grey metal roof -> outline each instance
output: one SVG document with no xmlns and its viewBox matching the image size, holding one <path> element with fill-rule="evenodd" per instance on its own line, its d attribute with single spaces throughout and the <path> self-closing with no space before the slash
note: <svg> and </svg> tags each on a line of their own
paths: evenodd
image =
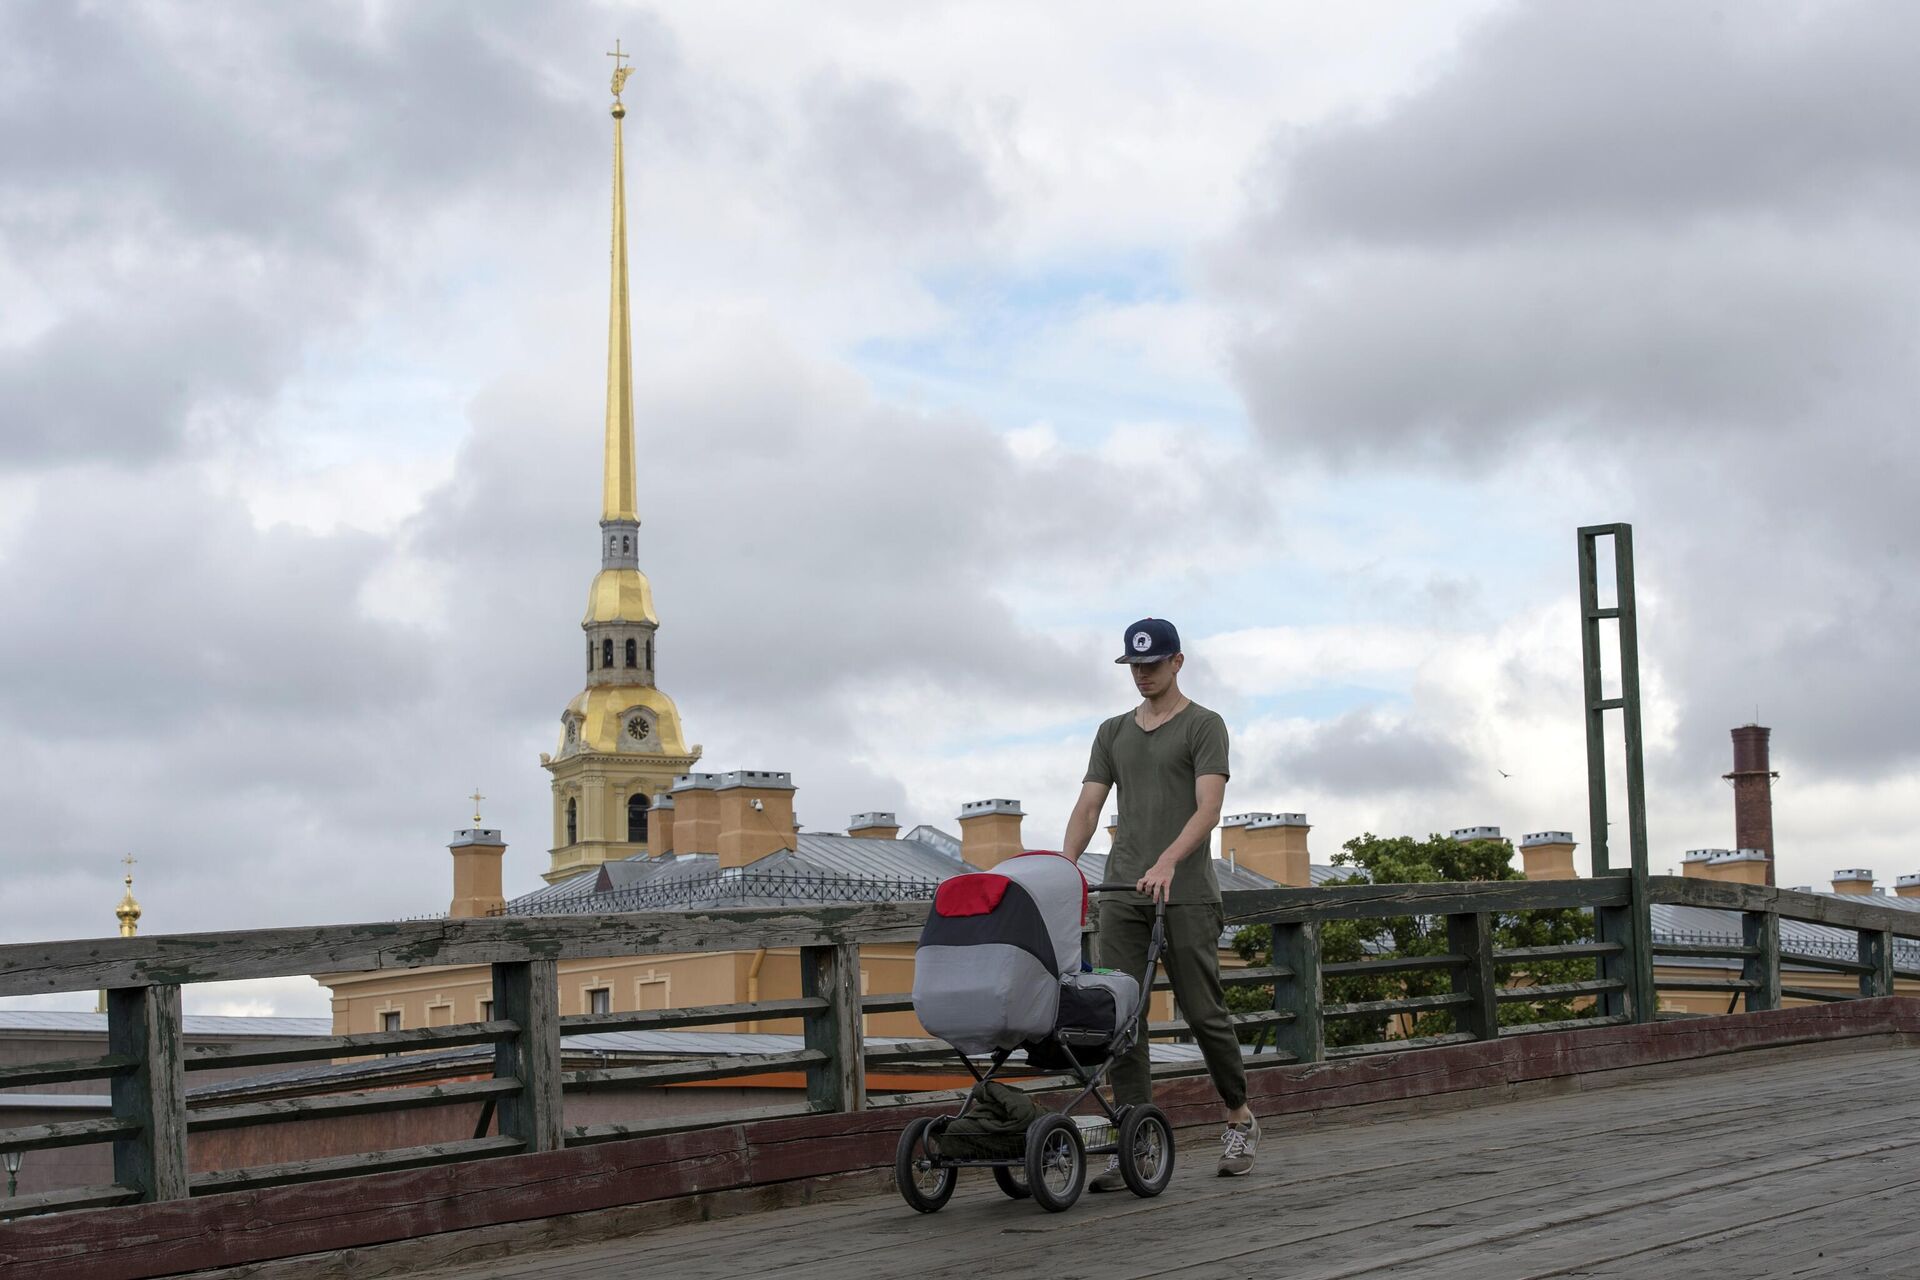
<svg viewBox="0 0 1920 1280">
<path fill-rule="evenodd" d="M 291 1038 L 332 1035 L 331 1018 L 212 1015 L 187 1014 L 182 1017 L 183 1036 L 228 1039 L 250 1037 Z M 107 1028 L 107 1015 L 90 1011 L 0 1010 L 0 1031 L 95 1032 L 104 1035 Z"/>
<path fill-rule="evenodd" d="M 1739 944 L 1742 940 L 1741 913 L 1690 906 L 1656 903 L 1651 906 L 1652 928 L 1655 941 Z M 1783 950 L 1846 960 L 1858 959 L 1858 935 L 1852 930 L 1780 918 L 1780 944 Z M 1894 938 L 1895 964 L 1903 968 L 1920 967 L 1920 940 Z M 1920 910 L 1920 900 L 1875 894 L 1873 905 L 1885 905 L 1904 910 Z M 1657 958 L 1661 965 L 1690 962 L 1712 967 L 1725 967 L 1736 962 L 1711 958 L 1662 957 Z M 1860 895 L 1823 894 L 1819 896 L 1857 899 Z"/>
<path fill-rule="evenodd" d="M 1278 882 L 1243 867 L 1215 857 L 1213 867 L 1218 884 L 1222 892 L 1278 888 Z M 1312 882 L 1315 886 L 1353 876 L 1365 877 L 1359 868 L 1337 867 L 1311 863 L 1309 868 Z M 1086 853 L 1077 861 L 1090 883 L 1100 883 L 1105 879 L 1108 854 Z"/>
<path fill-rule="evenodd" d="M 108 1109 L 111 1105 L 111 1095 L 106 1092 L 87 1094 L 49 1094 L 0 1092 L 0 1108 L 63 1109 Z"/>
</svg>

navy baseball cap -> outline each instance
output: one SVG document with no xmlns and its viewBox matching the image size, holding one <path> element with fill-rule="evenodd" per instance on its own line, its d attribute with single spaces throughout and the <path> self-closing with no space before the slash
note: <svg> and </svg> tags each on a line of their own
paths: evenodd
<svg viewBox="0 0 1920 1280">
<path fill-rule="evenodd" d="M 1182 652 L 1178 632 L 1172 623 L 1163 619 L 1145 618 L 1131 625 L 1125 630 L 1123 639 L 1124 653 L 1114 661 L 1120 664 L 1141 664 L 1157 662 Z"/>
</svg>

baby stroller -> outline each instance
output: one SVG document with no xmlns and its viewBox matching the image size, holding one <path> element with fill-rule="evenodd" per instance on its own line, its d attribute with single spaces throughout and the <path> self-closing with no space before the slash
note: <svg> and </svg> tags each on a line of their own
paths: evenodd
<svg viewBox="0 0 1920 1280">
<path fill-rule="evenodd" d="M 953 1045 L 977 1084 L 956 1114 L 915 1119 L 901 1135 L 896 1152 L 896 1185 L 909 1206 L 934 1213 L 949 1201 L 961 1167 L 990 1167 L 1001 1192 L 1058 1213 L 1074 1204 L 1084 1188 L 1088 1155 L 1117 1154 L 1125 1185 L 1141 1198 L 1159 1195 L 1172 1179 L 1174 1150 L 1169 1121 L 1153 1104 L 1118 1106 L 1101 1089 L 1111 1064 L 1143 1034 L 1148 989 L 1164 943 L 1164 904 L 1156 913 L 1144 977 L 1082 969 L 1081 929 L 1087 913 L 1088 887 L 1076 864 L 1059 853 L 1033 852 L 1010 859 L 991 871 L 954 876 L 940 884 L 916 952 L 914 1009 L 927 1031 Z M 1058 1111 L 1041 1113 L 993 1154 L 942 1152 L 942 1134 L 1002 1097 L 1033 1106 L 992 1079 L 1015 1050 L 1025 1050 L 1030 1066 L 1070 1072 L 1084 1087 Z M 1098 1106 L 1099 1115 L 1072 1114 L 1089 1098 Z M 983 1074 L 969 1055 L 991 1055 Z M 1131 884 L 1102 885 L 1096 889 L 1131 890 Z"/>
</svg>

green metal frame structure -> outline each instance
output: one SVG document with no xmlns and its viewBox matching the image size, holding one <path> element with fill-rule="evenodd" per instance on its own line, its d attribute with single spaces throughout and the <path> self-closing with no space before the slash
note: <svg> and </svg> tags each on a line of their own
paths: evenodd
<svg viewBox="0 0 1920 1280">
<path fill-rule="evenodd" d="M 1577 530 L 1592 872 L 1594 876 L 1626 876 L 1631 886 L 1627 904 L 1596 910 L 1599 939 L 1622 944 L 1622 951 L 1601 961 L 1603 976 L 1622 980 L 1624 988 L 1601 998 L 1606 1013 L 1624 1015 L 1635 1021 L 1653 1021 L 1658 1005 L 1653 971 L 1644 788 L 1644 771 L 1632 530 L 1630 523 L 1583 526 Z M 1620 711 L 1625 746 L 1628 858 L 1626 866 L 1615 866 L 1609 837 L 1606 712 Z M 1617 624 L 1620 696 L 1605 698 L 1600 625 L 1609 620 Z M 1603 608 L 1599 601 L 1598 542 L 1610 537 L 1614 557 L 1615 604 Z"/>
</svg>

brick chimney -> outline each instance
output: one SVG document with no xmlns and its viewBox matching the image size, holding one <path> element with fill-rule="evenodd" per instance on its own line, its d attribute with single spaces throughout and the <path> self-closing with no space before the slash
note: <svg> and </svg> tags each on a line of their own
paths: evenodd
<svg viewBox="0 0 1920 1280">
<path fill-rule="evenodd" d="M 1740 849 L 1761 851 L 1766 858 L 1764 884 L 1775 885 L 1774 859 L 1775 855 L 1771 802 L 1771 781 L 1779 775 L 1770 769 L 1770 729 L 1756 724 L 1749 724 L 1731 729 L 1734 759 L 1733 771 L 1723 776 L 1733 784 L 1735 795 L 1736 844 Z"/>
<path fill-rule="evenodd" d="M 651 814 L 648 830 L 647 854 L 652 857 L 670 856 L 674 851 L 674 842 L 676 815 L 676 804 L 672 794 L 658 793 L 652 797 Z"/>
<path fill-rule="evenodd" d="M 1018 801 L 1007 799 L 988 799 L 964 803 L 958 820 L 961 827 L 962 859 L 969 865 L 982 870 L 990 869 L 1005 860 L 1025 852 L 1021 831 L 1023 812 Z"/>
<path fill-rule="evenodd" d="M 1523 835 L 1520 844 L 1524 875 L 1528 880 L 1561 880 L 1577 878 L 1572 856 L 1577 845 L 1570 831 L 1543 831 Z"/>
<path fill-rule="evenodd" d="M 717 798 L 718 814 L 716 850 L 721 869 L 745 867 L 775 852 L 796 847 L 796 824 L 793 807 L 794 787 L 787 772 L 742 770 L 719 774 L 714 780 L 712 794 Z"/>
<path fill-rule="evenodd" d="M 453 895 L 448 911 L 451 918 L 473 918 L 500 913 L 505 904 L 502 889 L 502 862 L 506 847 L 498 829 L 473 828 L 457 831 L 449 847 L 453 860 Z"/>
<path fill-rule="evenodd" d="M 895 812 L 873 811 L 853 815 L 848 824 L 847 835 L 858 838 L 884 840 L 895 840 L 898 836 L 900 828 Z"/>
<path fill-rule="evenodd" d="M 1230 864 L 1286 886 L 1311 887 L 1311 878 L 1308 839 L 1311 828 L 1305 813 L 1257 813 L 1234 814 L 1222 822 L 1221 843 L 1222 855 Z"/>
<path fill-rule="evenodd" d="M 1897 896 L 1905 898 L 1920 898 L 1920 873 L 1899 876 L 1896 881 L 1895 892 Z"/>
<path fill-rule="evenodd" d="M 1871 895 L 1874 891 L 1874 872 L 1869 869 L 1842 869 L 1834 871 L 1832 881 L 1832 891 L 1837 894 L 1858 895 Z"/>
<path fill-rule="evenodd" d="M 719 823 L 719 802 L 714 790 L 717 774 L 691 773 L 676 777 L 670 789 L 670 795 L 674 802 L 672 849 L 677 853 L 712 853 L 717 851 Z"/>
</svg>

